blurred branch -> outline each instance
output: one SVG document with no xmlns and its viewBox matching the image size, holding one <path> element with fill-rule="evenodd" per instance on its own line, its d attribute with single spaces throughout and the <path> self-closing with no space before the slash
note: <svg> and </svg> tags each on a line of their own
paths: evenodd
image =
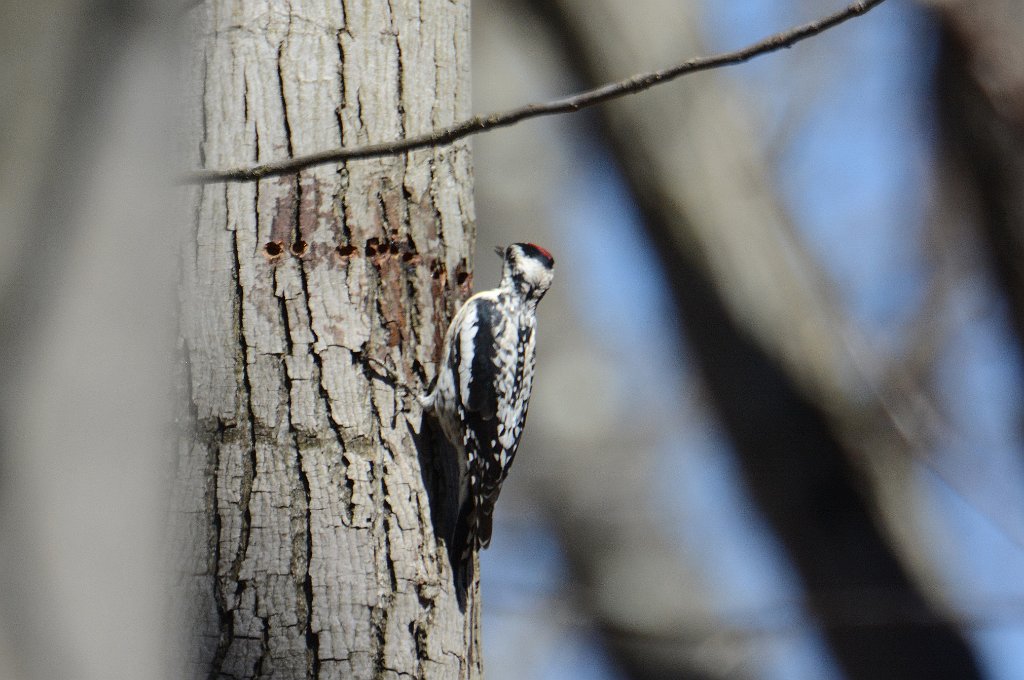
<svg viewBox="0 0 1024 680">
<path fill-rule="evenodd" d="M 1024 344 L 1024 190 L 1024 56 L 1019 37 L 1024 29 L 1024 18 L 1017 3 L 995 2 L 965 2 L 961 0 L 932 0 L 941 18 L 942 39 L 938 65 L 935 70 L 942 150 L 945 155 L 942 169 L 949 177 L 948 182 L 967 186 L 976 199 L 965 216 L 987 247 L 996 281 L 1009 303 L 1010 320 L 1019 346 Z M 939 195 L 944 209 L 960 212 L 964 210 L 949 197 Z"/>
<path fill-rule="evenodd" d="M 895 549 L 889 532 L 875 520 L 892 508 L 881 506 L 879 496 L 904 498 L 884 471 L 903 462 L 907 445 L 894 430 L 874 391 L 881 365 L 861 351 L 852 322 L 831 293 L 830 282 L 781 207 L 756 143 L 759 131 L 741 102 L 711 75 L 638 102 L 631 99 L 601 110 L 605 132 L 640 208 L 694 354 L 712 402 L 734 446 L 750 492 L 784 546 L 805 587 L 808 607 L 823 624 L 822 630 L 844 673 L 850 678 L 919 677 L 962 679 L 980 676 L 973 655 L 954 624 L 931 605 L 909 571 L 907 559 Z M 624 20 L 625 10 L 611 0 L 561 0 L 551 3 L 533 0 L 533 6 L 550 17 L 565 49 L 584 79 L 598 82 L 630 62 L 635 54 L 697 40 L 692 20 L 666 2 L 653 2 L 645 15 L 658 18 L 642 27 Z M 888 593 L 901 608 L 925 614 L 889 630 L 852 626 L 837 628 L 826 625 L 836 605 L 829 593 L 865 591 Z M 870 617 L 871 602 L 844 601 L 851 615 Z M 617 621 L 605 621 L 612 632 Z"/>
<path fill-rule="evenodd" d="M 928 222 L 928 229 L 939 232 L 932 235 L 934 255 L 933 272 L 919 309 L 905 331 L 907 352 L 897 357 L 882 358 L 872 351 L 861 338 L 847 334 L 847 344 L 850 360 L 864 376 L 871 391 L 878 417 L 882 419 L 876 426 L 888 427 L 900 445 L 890 448 L 894 453 L 905 456 L 932 474 L 936 480 L 957 497 L 991 528 L 1016 547 L 1024 549 L 1024 525 L 1011 513 L 1006 513 L 1005 496 L 984 487 L 976 465 L 964 465 L 959 469 L 951 469 L 934 453 L 940 446 L 957 453 L 962 461 L 971 460 L 970 445 L 951 423 L 938 395 L 929 383 L 930 375 L 950 335 L 953 322 L 949 317 L 953 296 L 969 277 L 973 265 L 964 260 L 968 257 L 960 247 L 954 251 L 942 243 L 965 243 L 965 236 L 952 223 L 952 211 L 941 206 Z M 946 182 L 938 195 L 959 206 L 972 203 L 963 195 L 963 187 Z M 980 323 L 982 309 L 968 309 L 963 312 L 962 324 Z M 879 377 L 870 381 L 872 373 Z"/>
<path fill-rule="evenodd" d="M 295 173 L 313 166 L 399 154 L 418 149 L 441 146 L 478 133 L 513 125 L 521 121 L 542 116 L 573 112 L 614 99 L 643 91 L 687 74 L 743 63 L 755 57 L 788 48 L 801 41 L 819 34 L 852 18 L 866 13 L 885 0 L 863 0 L 817 20 L 773 35 L 741 49 L 707 57 L 694 58 L 665 69 L 640 74 L 615 82 L 605 84 L 578 94 L 542 103 L 532 103 L 510 110 L 477 116 L 426 134 L 393 141 L 346 148 L 339 148 L 259 165 L 223 170 L 196 170 L 180 179 L 183 184 L 203 184 L 231 181 L 245 182 Z"/>
</svg>

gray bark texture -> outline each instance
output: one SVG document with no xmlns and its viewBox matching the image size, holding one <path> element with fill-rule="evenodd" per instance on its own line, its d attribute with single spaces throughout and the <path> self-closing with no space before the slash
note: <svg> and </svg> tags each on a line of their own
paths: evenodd
<svg viewBox="0 0 1024 680">
<path fill-rule="evenodd" d="M 433 373 L 446 323 L 471 286 L 468 261 L 474 228 L 468 146 L 460 144 L 251 183 L 189 188 L 194 212 L 193 233 L 183 252 L 181 333 L 186 360 L 192 432 L 181 441 L 175 502 L 186 547 L 179 555 L 187 629 L 187 677 L 443 678 L 480 676 L 479 615 L 474 591 L 464 615 L 456 602 L 447 557 L 432 528 L 431 509 L 417 453 L 420 413 L 415 398 L 395 385 L 385 363 L 411 390 L 419 390 Z M 204 4 L 193 11 L 195 41 L 191 57 L 192 167 L 229 167 L 331 148 L 391 140 L 451 123 L 469 114 L 468 1 L 418 0 L 267 3 L 239 0 Z"/>
</svg>

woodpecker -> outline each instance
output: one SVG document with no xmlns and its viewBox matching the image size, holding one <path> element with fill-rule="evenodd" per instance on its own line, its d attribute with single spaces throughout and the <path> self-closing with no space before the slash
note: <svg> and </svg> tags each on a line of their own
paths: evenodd
<svg viewBox="0 0 1024 680">
<path fill-rule="evenodd" d="M 490 545 L 495 504 L 515 456 L 523 429 L 532 389 L 535 368 L 536 310 L 553 279 L 554 258 L 546 249 L 531 243 L 516 243 L 496 251 L 503 259 L 502 279 L 498 288 L 475 294 L 464 303 L 447 329 L 442 358 L 433 387 L 420 400 L 425 412 L 433 415 L 458 456 L 459 513 L 448 547 L 458 582 L 460 573 L 463 581 L 469 574 L 473 552 Z"/>
</svg>

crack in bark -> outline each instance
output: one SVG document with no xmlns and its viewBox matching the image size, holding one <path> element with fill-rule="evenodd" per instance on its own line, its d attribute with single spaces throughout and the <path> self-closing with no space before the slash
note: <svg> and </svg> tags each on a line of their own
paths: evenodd
<svg viewBox="0 0 1024 680">
<path fill-rule="evenodd" d="M 214 600 L 219 623 L 219 633 L 218 644 L 211 663 L 208 679 L 213 680 L 219 676 L 224 659 L 233 638 L 233 617 L 227 606 L 220 574 L 222 520 L 220 515 L 218 486 L 220 461 L 220 443 L 223 439 L 224 422 L 217 418 L 215 435 L 207 444 L 216 444 L 210 447 L 214 474 L 209 475 L 209 490 L 212 506 L 212 556 L 213 562 L 212 571 Z"/>
<path fill-rule="evenodd" d="M 391 563 L 390 548 L 388 536 L 386 515 L 390 510 L 390 506 L 386 499 L 386 472 L 382 455 L 378 455 L 375 460 L 369 461 L 371 475 L 375 483 L 375 491 L 373 499 L 374 515 L 372 534 L 380 539 L 373 541 L 374 553 L 375 576 L 379 579 L 382 562 Z M 372 605 L 371 624 L 374 646 L 374 661 L 375 677 L 381 677 L 386 669 L 385 664 L 386 630 L 393 598 L 383 591 L 377 604 Z M 384 447 L 382 432 L 381 415 L 371 394 L 369 405 L 373 430 L 372 438 Z M 387 568 L 393 572 L 393 563 Z"/>
<path fill-rule="evenodd" d="M 370 605 L 371 612 L 370 617 L 372 640 L 374 644 L 373 657 L 374 678 L 382 678 L 386 670 L 386 659 L 385 655 L 386 639 L 386 629 L 388 618 L 387 610 L 383 607 L 379 605 Z"/>
<path fill-rule="evenodd" d="M 261 192 L 261 183 L 257 182 L 254 186 L 253 201 L 253 214 L 259 216 L 259 207 Z M 254 239 L 254 245 L 253 256 L 256 256 L 260 249 L 259 228 L 257 223 L 257 230 L 256 239 Z M 257 154 L 258 152 L 258 140 L 257 142 Z"/>
<path fill-rule="evenodd" d="M 311 488 L 308 476 L 304 468 L 304 456 L 302 446 L 299 441 L 298 434 L 293 425 L 290 426 L 297 454 L 297 469 L 306 502 L 305 515 L 305 540 L 306 558 L 302 583 L 301 593 L 305 606 L 304 632 L 307 652 L 307 670 L 311 678 L 319 678 L 320 670 L 319 647 L 319 633 L 313 630 L 314 591 L 312 582 L 311 567 L 313 552 L 312 521 L 312 499 Z"/>
<path fill-rule="evenodd" d="M 394 24 L 395 12 L 392 4 L 392 0 L 386 2 L 390 19 L 391 29 L 395 39 L 395 48 L 397 57 L 396 62 L 396 93 L 399 133 L 399 137 L 404 138 L 406 134 L 404 86 L 404 61 L 399 33 Z"/>
<path fill-rule="evenodd" d="M 381 226 L 384 234 L 383 241 L 386 242 L 389 240 L 391 226 L 387 208 L 383 193 L 383 188 L 375 193 L 375 198 L 381 214 Z"/>
<path fill-rule="evenodd" d="M 228 424 L 218 417 L 216 457 L 214 480 L 214 525 L 216 537 L 214 575 L 215 596 L 220 624 L 220 637 L 209 675 L 210 680 L 223 675 L 222 667 L 234 640 L 234 610 L 229 605 L 223 587 L 228 583 L 236 582 L 235 601 L 239 601 L 245 585 L 240 579 L 241 566 L 247 553 L 251 532 L 252 517 L 250 504 L 257 463 L 255 444 L 256 424 L 252 404 L 252 388 L 248 372 L 248 347 L 244 327 L 244 290 L 240 278 L 240 244 L 237 231 L 233 231 L 232 262 L 235 284 L 236 334 L 239 350 L 235 360 L 239 360 L 242 381 L 241 389 L 249 428 L 247 433 L 248 455 L 243 460 L 249 464 L 243 465 L 239 506 L 242 510 L 238 547 L 227 574 L 221 574 L 221 537 L 222 525 L 220 499 L 215 487 L 221 479 L 220 467 L 221 449 L 228 437 L 228 430 L 237 430 L 237 424 Z M 226 205 L 226 223 L 231 219 Z M 265 654 L 267 650 L 263 648 L 260 652 Z"/>
<path fill-rule="evenodd" d="M 303 195 L 303 188 L 300 179 L 300 175 L 296 175 L 294 180 L 295 186 L 295 198 L 293 206 L 293 233 L 292 237 L 293 243 L 297 243 L 302 240 L 301 218 Z M 312 333 L 312 324 L 310 315 L 310 330 Z M 308 297 L 305 302 L 308 310 Z M 302 268 L 300 260 L 299 266 L 300 272 Z"/>
<path fill-rule="evenodd" d="M 345 140 L 345 125 L 342 113 L 347 106 L 347 86 L 345 82 L 344 67 L 347 62 L 343 36 L 347 35 L 351 38 L 351 34 L 347 28 L 347 13 L 344 0 L 340 0 L 339 5 L 343 16 L 344 25 L 336 33 L 336 41 L 338 57 L 338 65 L 339 103 L 335 110 L 335 117 L 337 121 L 339 140 L 344 146 Z M 344 169 L 346 164 L 340 164 L 338 169 Z"/>
<path fill-rule="evenodd" d="M 342 184 L 339 188 L 339 193 L 335 196 L 335 200 L 338 207 L 339 221 L 345 244 L 352 244 L 353 240 L 353 235 L 350 226 L 348 222 L 347 213 L 348 206 L 345 194 L 347 187 L 347 172 L 342 165 L 339 171 L 344 175 Z"/>
<path fill-rule="evenodd" d="M 259 619 L 262 625 L 261 647 L 261 651 L 254 668 L 254 678 L 262 677 L 265 669 L 264 666 L 268 657 L 268 653 L 270 648 L 270 626 L 269 619 L 259 615 L 260 606 L 259 593 L 258 589 L 254 588 L 254 616 Z"/>
<path fill-rule="evenodd" d="M 384 558 L 390 580 L 390 593 L 398 593 L 398 576 L 391 550 L 390 531 L 395 514 L 390 502 L 390 493 L 387 482 L 390 471 L 385 461 L 381 461 L 381 491 L 382 495 L 381 508 L 383 535 Z M 381 441 L 382 448 L 393 460 L 395 456 L 382 436 Z"/>
<path fill-rule="evenodd" d="M 285 93 L 284 85 L 285 81 L 283 73 L 283 53 L 285 41 L 282 41 L 278 47 L 277 54 L 276 69 L 283 119 L 287 152 L 289 157 L 294 156 L 292 131 L 288 115 L 288 108 Z M 296 175 L 296 182 L 298 179 L 298 175 Z"/>
<path fill-rule="evenodd" d="M 242 96 L 243 102 L 243 122 L 248 123 L 250 119 L 249 104 L 249 84 L 247 74 L 243 76 L 243 91 Z"/>
<path fill-rule="evenodd" d="M 261 156 L 261 146 L 259 128 L 258 122 L 254 122 L 253 128 L 254 134 L 254 153 L 255 161 L 258 162 Z M 258 190 L 259 183 L 256 183 L 257 189 Z"/>
<path fill-rule="evenodd" d="M 248 550 L 252 522 L 251 497 L 258 464 L 255 445 L 257 425 L 252 402 L 253 390 L 249 374 L 248 365 L 249 348 L 244 325 L 244 288 L 242 284 L 240 271 L 241 245 L 236 232 L 234 232 L 234 247 L 232 248 L 237 300 L 237 334 L 241 364 L 242 388 L 244 392 L 245 415 L 248 423 L 248 455 L 245 459 L 248 464 L 243 467 L 240 488 L 240 505 L 243 509 L 238 551 L 232 564 L 230 576 L 237 580 L 241 571 L 241 565 Z"/>
</svg>

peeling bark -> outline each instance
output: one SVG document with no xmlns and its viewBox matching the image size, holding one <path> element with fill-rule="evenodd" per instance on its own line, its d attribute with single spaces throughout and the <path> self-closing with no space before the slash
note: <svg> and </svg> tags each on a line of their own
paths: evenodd
<svg viewBox="0 0 1024 680">
<path fill-rule="evenodd" d="M 481 674 L 477 607 L 459 612 L 444 547 L 436 541 L 414 441 L 420 416 L 415 400 L 373 366 L 386 363 L 414 391 L 433 375 L 438 345 L 451 312 L 469 291 L 447 272 L 465 272 L 474 231 L 469 149 L 460 144 L 251 183 L 190 188 L 195 207 L 194 242 L 184 249 L 181 289 L 183 347 L 187 353 L 193 432 L 181 443 L 176 504 L 186 521 L 182 599 L 191 610 L 188 677 L 362 678 L 367 677 L 473 677 Z M 193 162 L 219 167 L 417 134 L 468 115 L 468 2 L 419 0 L 265 3 L 207 3 L 195 10 Z"/>
</svg>

